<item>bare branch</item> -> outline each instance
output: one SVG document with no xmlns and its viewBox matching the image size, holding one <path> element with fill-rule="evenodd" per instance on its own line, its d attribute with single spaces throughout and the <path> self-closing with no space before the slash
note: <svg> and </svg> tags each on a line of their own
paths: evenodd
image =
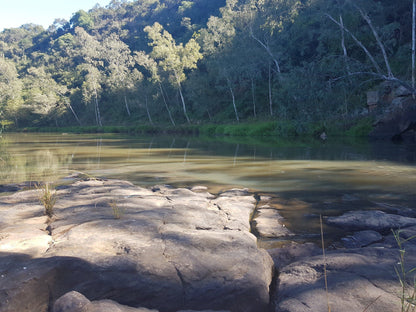
<svg viewBox="0 0 416 312">
<path fill-rule="evenodd" d="M 394 77 L 391 70 L 388 59 L 387 54 L 379 36 L 374 27 L 372 24 L 371 20 L 367 14 L 359 7 L 357 5 L 353 4 L 355 8 L 359 11 L 364 20 L 366 21 L 370 28 L 382 52 L 385 63 L 389 77 Z"/>
<path fill-rule="evenodd" d="M 344 79 L 348 77 L 355 76 L 365 75 L 374 77 L 374 79 L 382 80 L 387 81 L 394 82 L 402 86 L 408 90 L 413 93 L 416 93 L 416 88 L 413 88 L 412 85 L 407 82 L 397 78 L 393 76 L 393 77 L 388 76 L 381 74 L 380 74 L 373 72 L 352 72 L 354 73 L 350 73 L 347 75 L 342 76 L 332 79 L 332 82 L 336 82 L 336 81 Z"/>
<path fill-rule="evenodd" d="M 342 24 L 336 20 L 330 15 L 329 14 L 325 14 L 328 18 L 340 27 L 351 36 L 354 41 L 361 47 L 368 57 L 379 75 L 382 75 L 382 73 L 381 69 L 371 54 L 365 46 Z"/>
<path fill-rule="evenodd" d="M 348 56 L 345 44 L 344 27 L 342 16 L 340 14 L 339 19 L 340 19 L 341 31 L 342 38 L 341 39 L 341 46 L 343 50 L 344 60 L 347 71 L 347 73 L 350 73 L 350 69 L 348 63 Z"/>
<path fill-rule="evenodd" d="M 266 51 L 272 59 L 276 67 L 277 72 L 280 73 L 280 67 L 278 62 L 276 58 L 272 52 L 268 44 L 263 43 L 262 41 L 255 36 L 253 32 L 251 26 L 250 28 L 250 36 L 260 44 Z"/>
</svg>

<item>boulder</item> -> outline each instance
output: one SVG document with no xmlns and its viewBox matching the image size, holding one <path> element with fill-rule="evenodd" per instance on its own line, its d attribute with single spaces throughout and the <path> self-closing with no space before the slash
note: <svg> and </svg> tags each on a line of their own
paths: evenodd
<svg viewBox="0 0 416 312">
<path fill-rule="evenodd" d="M 401 140 L 409 137 L 413 140 L 416 139 L 414 135 L 416 128 L 416 106 L 413 99 L 410 97 L 405 97 L 394 100 L 394 106 L 391 107 L 390 111 L 385 113 L 374 125 L 373 129 L 370 134 L 370 139 L 395 140 Z"/>
<path fill-rule="evenodd" d="M 7 216 L 1 221 L 0 260 L 0 311 L 48 311 L 53 303 L 68 292 L 76 291 L 91 300 L 90 308 L 108 309 L 112 306 L 115 311 L 144 307 L 165 312 L 184 310 L 222 310 L 247 312 L 266 311 L 269 307 L 269 288 L 273 275 L 273 261 L 266 251 L 258 248 L 256 237 L 250 233 L 250 217 L 254 210 L 256 201 L 246 190 L 233 190 L 217 197 L 205 192 L 194 192 L 188 189 L 178 189 L 167 186 L 158 186 L 151 189 L 140 188 L 126 181 L 110 180 L 90 180 L 76 182 L 57 191 L 58 199 L 54 208 L 54 217 L 47 226 L 42 207 L 38 202 L 36 191 L 26 191 L 0 198 L 0 214 Z M 19 236 L 21 228 L 26 226 L 28 232 L 24 237 Z M 70 297 L 78 303 L 79 295 Z"/>
<path fill-rule="evenodd" d="M 410 226 L 416 225 L 416 218 L 407 217 L 394 214 L 388 214 L 381 211 L 376 210 L 374 211 L 351 211 L 344 214 L 340 216 L 332 217 L 328 217 L 326 221 L 329 224 L 345 228 L 354 229 L 364 230 L 385 231 L 389 231 L 392 229 L 404 228 Z"/>
<path fill-rule="evenodd" d="M 91 301 L 81 294 L 75 291 L 71 291 L 58 299 L 55 303 L 53 307 L 53 312 L 159 312 L 156 310 L 151 310 L 144 308 L 134 308 L 121 305 L 113 301 L 109 300 Z"/>
<path fill-rule="evenodd" d="M 341 239 L 342 242 L 346 248 L 359 248 L 367 246 L 373 243 L 381 241 L 383 237 L 381 234 L 375 231 L 369 230 L 364 230 L 366 231 L 355 232 L 354 234 Z"/>
</svg>

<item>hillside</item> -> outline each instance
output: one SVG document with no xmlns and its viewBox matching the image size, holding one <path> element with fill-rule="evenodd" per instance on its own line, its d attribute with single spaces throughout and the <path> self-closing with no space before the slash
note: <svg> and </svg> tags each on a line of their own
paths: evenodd
<svg viewBox="0 0 416 312">
<path fill-rule="evenodd" d="M 3 126 L 36 126 L 107 125 L 215 123 L 263 120 L 285 120 L 293 124 L 300 133 L 306 122 L 326 123 L 331 120 L 343 120 L 347 122 L 366 110 L 366 92 L 384 81 L 391 81 L 411 90 L 412 2 L 408 1 L 288 0 L 192 0 L 154 0 L 122 1 L 114 0 L 106 8 L 97 6 L 88 11 L 75 11 L 70 21 L 58 20 L 46 30 L 37 25 L 23 25 L 19 28 L 7 29 L 0 33 L 0 116 Z"/>
</svg>

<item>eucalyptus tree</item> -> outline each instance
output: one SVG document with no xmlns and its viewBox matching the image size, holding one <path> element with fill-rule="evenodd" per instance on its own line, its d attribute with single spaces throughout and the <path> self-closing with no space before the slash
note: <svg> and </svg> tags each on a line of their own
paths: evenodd
<svg viewBox="0 0 416 312">
<path fill-rule="evenodd" d="M 102 89 L 102 85 L 104 81 L 104 77 L 102 72 L 104 64 L 102 58 L 103 48 L 100 42 L 89 34 L 81 27 L 75 27 L 75 40 L 77 44 L 77 56 L 81 58 L 82 62 L 77 66 L 79 71 L 84 74 L 84 80 L 82 84 L 82 92 L 84 103 L 94 103 L 94 113 L 96 122 L 98 126 L 102 126 L 102 122 L 99 99 Z"/>
<path fill-rule="evenodd" d="M 157 84 L 162 98 L 169 116 L 169 118 L 173 126 L 176 125 L 169 107 L 167 101 L 162 85 L 162 79 L 159 73 L 157 62 L 143 51 L 138 51 L 140 52 L 135 52 L 135 60 L 139 66 L 143 67 L 148 71 L 149 75 L 148 80 L 153 84 Z"/>
<path fill-rule="evenodd" d="M 182 43 L 176 44 L 175 40 L 170 33 L 164 30 L 163 26 L 156 22 L 151 26 L 147 26 L 144 30 L 152 41 L 148 44 L 153 47 L 152 51 L 150 55 L 156 60 L 159 67 L 168 74 L 170 83 L 176 86 L 180 95 L 184 115 L 188 123 L 190 123 L 182 90 L 182 82 L 186 80 L 186 75 L 185 71 L 197 68 L 197 63 L 202 57 L 199 44 L 192 37 L 184 46 Z"/>
<path fill-rule="evenodd" d="M 8 60 L 3 57 L 0 57 L 0 119 L 3 120 L 9 118 L 13 118 L 17 124 L 17 117 L 18 111 L 22 104 L 22 82 L 18 77 L 18 73 L 16 67 L 13 62 Z"/>
<path fill-rule="evenodd" d="M 47 122 L 53 120 L 57 125 L 57 121 L 66 111 L 65 94 L 68 90 L 65 86 L 57 84 L 55 80 L 52 77 L 50 73 L 46 72 L 43 67 L 32 67 L 27 70 L 27 74 L 24 79 L 24 108 L 32 114 Z"/>
<path fill-rule="evenodd" d="M 200 39 L 202 43 L 204 53 L 207 55 L 206 61 L 208 69 L 216 73 L 216 79 L 215 83 L 217 88 L 221 90 L 225 87 L 230 94 L 235 117 L 237 122 L 239 122 L 239 115 L 236 103 L 235 84 L 237 75 L 237 68 L 233 65 L 234 61 L 230 57 L 233 53 L 233 41 L 236 36 L 236 29 L 234 24 L 236 15 L 235 14 L 235 9 L 237 5 L 237 0 L 228 0 L 223 8 L 220 9 L 221 17 L 211 16 L 207 23 L 207 28 L 200 30 Z"/>
<path fill-rule="evenodd" d="M 105 84 L 109 86 L 109 90 L 113 93 L 122 93 L 125 107 L 128 115 L 131 116 L 131 114 L 127 99 L 126 92 L 134 88 L 135 78 L 141 79 L 137 74 L 133 74 L 132 72 L 134 68 L 134 60 L 128 45 L 121 41 L 118 35 L 113 33 L 103 40 L 103 49 L 102 58 L 104 61 L 104 67 L 106 74 Z"/>
</svg>

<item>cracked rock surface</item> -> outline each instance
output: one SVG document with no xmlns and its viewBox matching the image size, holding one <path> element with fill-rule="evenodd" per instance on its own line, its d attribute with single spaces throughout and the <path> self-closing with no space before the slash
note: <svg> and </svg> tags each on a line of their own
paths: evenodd
<svg viewBox="0 0 416 312">
<path fill-rule="evenodd" d="M 328 311 L 328 302 L 331 311 L 346 312 L 355 311 L 378 312 L 382 311 L 389 312 L 401 311 L 400 295 L 402 290 L 395 268 L 400 271 L 400 252 L 392 234 L 388 234 L 379 242 L 360 248 L 339 249 L 327 251 L 325 261 L 322 252 L 319 256 L 315 249 L 310 249 L 308 244 L 291 244 L 286 252 L 290 253 L 290 249 L 297 251 L 291 253 L 297 256 L 293 262 L 279 268 L 279 276 L 276 282 L 277 295 L 275 299 L 276 303 L 276 312 L 305 312 Z M 416 266 L 416 240 L 410 240 L 403 244 L 405 254 L 404 264 L 407 272 Z M 403 240 L 416 235 L 416 226 L 402 229 L 401 236 Z M 415 274 L 409 272 L 407 282 L 411 284 L 414 280 Z M 328 290 L 326 293 L 324 263 L 326 263 L 326 271 Z M 410 294 L 414 291 L 410 287 L 406 290 L 406 294 Z"/>
<path fill-rule="evenodd" d="M 0 197 L 0 211 L 3 217 L 0 222 L 0 311 L 49 311 L 59 298 L 72 291 L 85 297 L 84 303 L 89 305 L 91 311 L 100 305 L 120 309 L 123 304 L 126 311 L 143 307 L 160 311 L 196 310 L 251 311 L 267 311 L 269 307 L 269 288 L 273 274 L 273 263 L 266 251 L 258 248 L 256 238 L 250 232 L 249 218 L 254 209 L 255 198 L 241 190 L 232 190 L 216 197 L 203 190 L 176 189 L 165 186 L 159 186 L 148 189 L 137 187 L 126 181 L 112 180 L 87 180 L 59 188 L 53 218 L 48 221 L 44 215 L 35 190 L 19 192 L 9 196 Z"/>
</svg>

